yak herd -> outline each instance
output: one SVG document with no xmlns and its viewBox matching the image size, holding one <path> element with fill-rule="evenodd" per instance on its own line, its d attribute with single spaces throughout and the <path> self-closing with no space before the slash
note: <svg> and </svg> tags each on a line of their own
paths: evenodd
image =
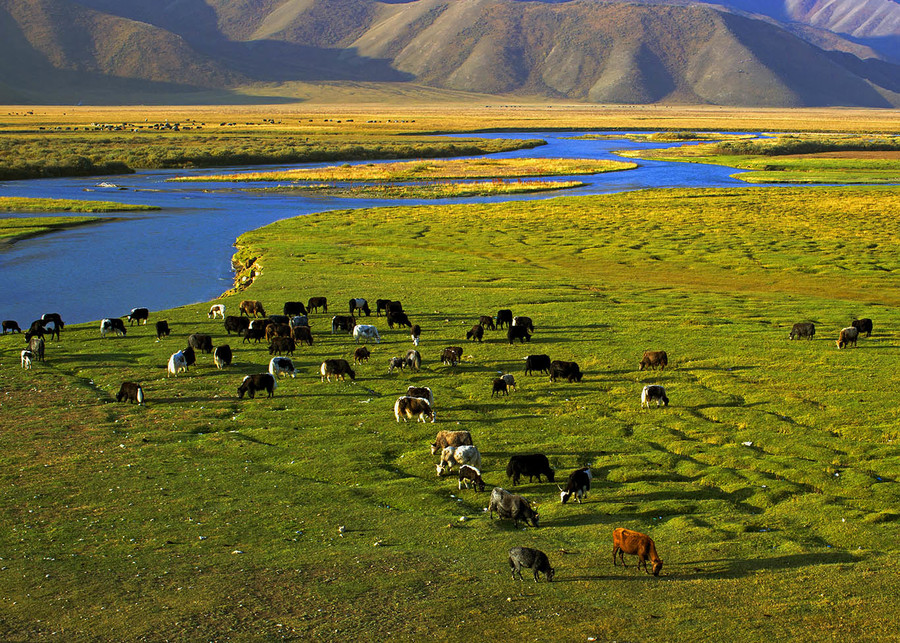
<svg viewBox="0 0 900 643">
<path fill-rule="evenodd" d="M 241 300 L 238 316 L 227 316 L 225 303 L 211 305 L 207 320 L 221 320 L 227 337 L 234 333 L 251 346 L 265 340 L 271 357 L 267 372 L 245 375 L 237 389 L 238 398 L 253 397 L 260 391 L 273 398 L 280 377 L 295 377 L 297 372 L 291 357 L 300 345 L 312 346 L 314 341 L 309 318 L 312 312 L 328 314 L 327 297 L 311 297 L 306 304 L 295 300 L 284 303 L 281 315 L 267 315 L 261 301 Z M 441 458 L 436 467 L 438 477 L 457 469 L 458 489 L 471 487 L 477 492 L 486 489 L 481 474 L 482 459 L 469 431 L 439 431 L 430 451 Z M 388 360 L 388 374 L 396 370 L 419 371 L 423 361 L 418 349 L 422 328 L 411 323 L 400 302 L 380 298 L 376 303 L 376 317 L 383 315 L 389 328 L 408 328 L 414 348 Z M 231 365 L 234 353 L 227 343 L 214 347 L 211 334 L 195 332 L 187 337 L 187 346 L 169 356 L 166 374 L 177 377 L 196 363 L 197 353 L 212 354 L 215 366 L 221 370 Z M 531 317 L 514 316 L 510 309 L 500 309 L 496 316 L 483 315 L 466 333 L 466 341 L 483 342 L 487 331 L 505 330 L 508 344 L 529 342 L 536 329 Z M 657 576 L 663 566 L 652 539 L 639 532 L 617 527 L 613 533 L 613 562 L 625 565 L 624 554 L 638 556 L 638 567 Z M 27 347 L 20 353 L 22 368 L 31 369 L 35 361 L 45 361 L 45 335 L 58 340 L 65 325 L 58 313 L 48 313 L 32 323 L 24 334 Z M 372 311 L 366 299 L 354 298 L 349 300 L 349 314 L 332 316 L 330 333 L 348 333 L 356 343 L 382 342 L 376 325 L 358 323 L 356 315 L 369 317 Z M 494 487 L 486 511 L 503 519 L 539 526 L 539 514 L 525 497 Z M 435 401 L 431 388 L 411 386 L 394 404 L 395 421 L 412 419 L 435 422 Z M 545 454 L 512 455 L 505 472 L 514 487 L 524 478 L 555 482 L 555 474 Z M 513 578 L 522 578 L 521 569 L 531 569 L 536 582 L 541 574 L 550 582 L 556 573 L 545 553 L 529 547 L 513 547 L 507 554 Z M 582 382 L 583 375 L 577 363 L 550 359 L 548 355 L 534 354 L 526 357 L 524 374 L 547 373 L 552 381 Z M 133 308 L 129 314 L 101 320 L 100 336 L 127 337 L 128 326 L 148 324 L 151 312 L 146 308 Z M 569 473 L 565 489 L 557 484 L 562 504 L 573 498 L 580 504 L 590 489 L 592 475 L 589 466 Z M 347 359 L 325 359 L 318 370 L 323 382 L 336 378 L 354 380 L 357 374 Z M 840 330 L 837 348 L 855 346 L 860 335 L 872 336 L 872 319 L 863 318 Z M 115 398 L 117 402 L 145 404 L 145 393 L 138 382 L 123 382 Z M 646 385 L 641 392 L 641 407 L 670 404 L 663 386 Z M 644 351 L 638 369 L 665 369 L 669 364 L 667 352 L 659 350 Z M 491 381 L 491 397 L 507 395 L 517 387 L 513 374 L 502 374 Z M 463 348 L 451 345 L 440 352 L 441 363 L 455 368 L 462 360 Z M 814 338 L 816 330 L 813 321 L 794 324 L 788 339 Z M 371 352 L 367 346 L 357 346 L 352 357 L 356 365 L 368 362 Z M 157 342 L 172 334 L 166 319 L 154 322 Z M 2 334 L 23 332 L 14 319 L 2 321 Z"/>
</svg>

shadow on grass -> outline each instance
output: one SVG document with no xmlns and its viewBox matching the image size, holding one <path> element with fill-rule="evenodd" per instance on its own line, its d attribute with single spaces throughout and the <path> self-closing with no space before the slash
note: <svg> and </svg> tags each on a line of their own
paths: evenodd
<svg viewBox="0 0 900 643">
<path fill-rule="evenodd" d="M 860 558 L 844 552 L 824 552 L 816 553 L 794 554 L 770 558 L 748 559 L 724 559 L 689 561 L 678 563 L 677 570 L 672 576 L 673 580 L 690 580 L 700 578 L 723 579 L 741 578 L 763 570 L 798 569 L 805 567 L 859 562 Z M 696 567 L 682 571 L 693 565 Z"/>
</svg>

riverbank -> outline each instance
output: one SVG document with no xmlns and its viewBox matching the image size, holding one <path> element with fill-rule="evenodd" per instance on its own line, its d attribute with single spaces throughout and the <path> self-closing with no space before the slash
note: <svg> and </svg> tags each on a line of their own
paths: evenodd
<svg viewBox="0 0 900 643">
<path fill-rule="evenodd" d="M 120 220 L 116 218 L 102 217 L 42 217 L 40 218 L 0 218 L 0 246 L 6 247 L 23 240 L 62 230 Z"/>
</svg>

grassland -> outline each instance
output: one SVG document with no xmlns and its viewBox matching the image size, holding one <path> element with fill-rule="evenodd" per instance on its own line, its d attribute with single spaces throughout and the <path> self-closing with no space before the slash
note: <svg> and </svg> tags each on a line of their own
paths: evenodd
<svg viewBox="0 0 900 643">
<path fill-rule="evenodd" d="M 249 191 L 267 193 L 299 193 L 359 198 L 403 198 L 434 199 L 521 194 L 569 189 L 586 185 L 579 181 L 505 180 L 498 179 L 490 181 L 470 182 L 440 182 L 409 184 L 360 184 L 348 186 L 333 183 L 319 184 L 299 184 L 265 188 L 248 188 Z"/>
<path fill-rule="evenodd" d="M 733 176 L 749 183 L 844 184 L 895 184 L 900 182 L 900 141 L 897 136 L 873 136 L 800 135 L 792 134 L 772 137 L 764 140 L 732 140 L 660 150 L 628 151 L 623 156 L 662 160 L 717 164 L 747 170 Z"/>
<path fill-rule="evenodd" d="M 332 310 L 311 316 L 316 343 L 295 353 L 299 376 L 282 382 L 273 399 L 239 400 L 234 393 L 243 375 L 263 370 L 269 356 L 264 347 L 243 344 L 206 317 L 207 303 L 153 313 L 149 327 L 132 327 L 124 339 L 101 339 L 94 324 L 69 327 L 48 346 L 48 360 L 27 374 L 17 366 L 21 337 L 2 337 L 0 500 L 7 528 L 0 532 L 0 627 L 8 640 L 187 639 L 470 640 L 474 631 L 487 640 L 882 641 L 896 636 L 899 458 L 894 392 L 900 340 L 897 188 L 669 190 L 496 205 L 392 208 L 326 213 L 285 220 L 241 236 L 236 259 L 257 275 L 248 290 L 222 297 L 232 312 L 241 298 L 261 299 L 271 311 L 287 301 L 325 294 Z M 516 489 L 539 504 L 541 528 L 518 529 L 483 514 L 488 495 L 457 490 L 454 480 L 436 478 L 428 444 L 437 429 L 469 429 L 483 454 L 487 484 L 508 486 L 503 470 L 510 453 L 545 452 L 560 475 L 590 462 L 596 481 L 585 505 L 561 505 L 552 483 L 526 483 Z M 423 372 L 386 375 L 387 360 L 411 347 L 407 334 L 371 317 L 385 338 L 351 383 L 320 383 L 316 370 L 323 357 L 350 357 L 353 340 L 328 332 L 330 317 L 355 296 L 401 299 L 414 322 L 422 325 Z M 659 579 L 611 566 L 611 534 L 617 525 L 649 532 L 666 564 Z M 205 354 L 187 376 L 166 379 L 165 362 L 191 332 L 207 332 L 236 349 L 234 366 L 219 372 Z M 462 339 L 477 317 L 507 307 L 536 320 L 531 344 L 510 346 L 500 331 L 476 345 Z M 558 573 L 552 584 L 511 581 L 505 551 L 516 544 L 546 550 Z M 433 388 L 438 411 L 436 424 L 395 423 L 392 402 L 413 383 Z M 523 376 L 522 358 L 531 352 L 579 362 L 586 374 L 581 385 Z M 839 352 L 833 341 L 839 328 L 861 315 L 875 319 L 875 335 Z M 122 380 L 142 381 L 149 401 L 144 408 L 111 401 Z M 651 381 L 667 386 L 670 408 L 639 409 L 640 388 Z M 670 369 L 640 373 L 636 365 L 644 349 L 668 350 Z M 520 387 L 507 398 L 490 399 L 490 381 L 498 371 L 514 373 Z M 815 320 L 815 341 L 788 342 L 791 323 Z M 441 366 L 438 356 L 446 345 L 464 345 L 466 357 L 458 367 Z M 157 343 L 152 321 L 167 318 L 174 335 Z"/>
<path fill-rule="evenodd" d="M 93 217 L 81 216 L 79 217 L 51 217 L 29 218 L 0 218 L 0 244 L 10 244 L 20 240 L 65 229 L 115 220 L 105 217 Z"/>
<path fill-rule="evenodd" d="M 71 212 L 106 213 L 132 211 L 150 211 L 159 210 L 159 206 L 134 205 L 108 201 L 99 201 L 41 198 L 0 197 L 0 212 Z"/>
<path fill-rule="evenodd" d="M 278 181 L 392 182 L 448 180 L 453 179 L 482 179 L 548 176 L 582 175 L 625 170 L 637 167 L 636 163 L 605 160 L 554 158 L 499 159 L 481 158 L 468 159 L 417 161 L 356 165 L 347 165 L 260 172 L 245 172 L 221 175 L 208 175 L 175 178 L 171 181 L 200 182 L 219 181 L 223 182 Z"/>
</svg>

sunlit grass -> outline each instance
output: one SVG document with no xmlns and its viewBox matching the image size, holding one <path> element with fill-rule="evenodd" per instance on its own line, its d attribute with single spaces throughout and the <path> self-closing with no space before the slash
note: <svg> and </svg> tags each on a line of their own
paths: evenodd
<svg viewBox="0 0 900 643">
<path fill-rule="evenodd" d="M 346 186 L 335 184 L 299 184 L 267 188 L 250 188 L 253 192 L 310 193 L 324 195 L 350 197 L 435 199 L 519 194 L 569 189 L 586 185 L 579 181 L 568 181 L 506 180 L 499 179 L 491 181 L 469 182 L 437 182 L 411 185 L 399 184 L 367 184 Z"/>
<path fill-rule="evenodd" d="M 83 217 L 52 217 L 30 218 L 0 218 L 0 239 L 5 243 L 9 243 L 26 238 L 59 230 L 112 220 L 108 218 L 81 216 Z"/>
</svg>

